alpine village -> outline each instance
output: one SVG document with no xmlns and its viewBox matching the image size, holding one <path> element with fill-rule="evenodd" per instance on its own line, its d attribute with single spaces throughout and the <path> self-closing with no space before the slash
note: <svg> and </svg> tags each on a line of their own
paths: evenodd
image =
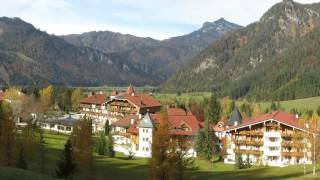
<svg viewBox="0 0 320 180">
<path fill-rule="evenodd" d="M 38 29 L 22 17 L 0 16 L 0 179 L 10 180 L 39 179 L 67 179 L 84 180 L 88 179 L 133 180 L 202 180 L 237 179 L 241 180 L 320 179 L 320 3 L 296 2 L 289 0 L 280 0 L 261 13 L 256 21 L 244 26 L 232 23 L 223 18 L 205 23 L 195 31 L 184 35 L 161 40 L 108 31 L 91 31 L 80 34 L 54 35 Z M 13 2 L 4 0 L 4 9 L 20 5 L 18 9 L 42 7 L 53 2 L 45 0 Z M 48 6 L 50 12 L 71 1 L 59 0 L 57 6 Z M 131 3 L 124 0 L 109 3 L 120 3 L 131 7 Z M 137 0 L 137 8 L 145 2 Z"/>
</svg>

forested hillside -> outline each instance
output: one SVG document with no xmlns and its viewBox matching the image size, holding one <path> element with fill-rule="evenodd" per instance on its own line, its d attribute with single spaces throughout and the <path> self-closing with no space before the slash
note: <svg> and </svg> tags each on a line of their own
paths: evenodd
<svg viewBox="0 0 320 180">
<path fill-rule="evenodd" d="M 290 0 L 286 0 L 275 5 L 264 14 L 259 21 L 235 32 L 222 37 L 194 58 L 189 66 L 183 69 L 162 86 L 165 91 L 214 91 L 221 95 L 228 95 L 234 98 L 247 97 L 251 99 L 277 99 L 281 100 L 307 97 L 319 95 L 319 74 L 320 66 L 319 43 L 320 39 L 319 28 L 319 4 L 303 5 Z"/>
</svg>

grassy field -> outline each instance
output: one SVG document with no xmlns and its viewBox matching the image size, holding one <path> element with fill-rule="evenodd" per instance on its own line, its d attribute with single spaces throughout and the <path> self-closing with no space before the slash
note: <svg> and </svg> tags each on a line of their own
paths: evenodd
<svg viewBox="0 0 320 180">
<path fill-rule="evenodd" d="M 197 159 L 193 168 L 187 171 L 186 174 L 185 179 L 196 180 L 202 180 L 221 179 L 225 180 L 230 179 L 248 180 L 259 179 L 277 179 L 291 179 L 295 180 L 302 179 L 320 179 L 320 173 L 313 177 L 311 173 L 312 168 L 309 164 L 307 167 L 308 175 L 303 176 L 303 166 L 292 166 L 280 168 L 276 167 L 255 167 L 243 170 L 235 170 L 233 165 L 224 164 L 220 162 L 211 164 L 209 162 L 199 159 Z M 129 160 L 121 154 L 117 154 L 115 158 L 111 158 L 95 155 L 94 171 L 95 179 L 129 180 L 142 180 L 147 179 L 148 175 L 148 165 L 147 167 L 148 160 L 143 158 L 137 158 L 133 160 Z M 0 168 L 0 179 L 46 179 L 54 179 L 47 175 L 53 175 L 57 160 L 58 160 L 67 137 L 68 136 L 62 135 L 45 133 L 45 136 L 47 157 L 46 175 L 39 174 L 40 168 L 38 163 L 28 164 L 28 169 L 31 171 L 25 171 L 12 168 Z M 320 166 L 316 169 L 320 172 Z"/>
</svg>

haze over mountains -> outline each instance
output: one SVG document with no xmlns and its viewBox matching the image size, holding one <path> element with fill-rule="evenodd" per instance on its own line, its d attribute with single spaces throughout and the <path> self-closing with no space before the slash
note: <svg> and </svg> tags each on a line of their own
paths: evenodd
<svg viewBox="0 0 320 180">
<path fill-rule="evenodd" d="M 130 83 L 138 86 L 147 85 L 158 85 L 165 80 L 179 68 L 187 63 L 189 58 L 195 55 L 225 33 L 240 28 L 238 25 L 228 22 L 223 19 L 210 23 L 205 23 L 202 28 L 185 36 L 177 37 L 162 41 L 149 38 L 143 38 L 106 31 L 102 32 L 91 32 L 78 35 L 72 35 L 60 37 L 48 34 L 37 29 L 30 24 L 18 18 L 12 18 L 2 17 L 0 21 L 0 85 L 36 85 L 53 84 L 83 86 L 116 85 L 126 85 Z"/>
<path fill-rule="evenodd" d="M 191 60 L 191 64 L 181 70 L 166 83 L 163 85 L 163 89 L 170 91 L 214 91 L 222 95 L 228 95 L 234 98 L 238 98 L 245 97 L 253 99 L 275 99 L 279 100 L 288 99 L 293 99 L 320 95 L 320 29 L 319 25 L 320 15 L 320 3 L 306 5 L 297 3 L 290 0 L 286 0 L 275 5 L 271 8 L 261 17 L 260 21 L 249 25 L 232 33 L 227 34 L 215 42 Z"/>
</svg>

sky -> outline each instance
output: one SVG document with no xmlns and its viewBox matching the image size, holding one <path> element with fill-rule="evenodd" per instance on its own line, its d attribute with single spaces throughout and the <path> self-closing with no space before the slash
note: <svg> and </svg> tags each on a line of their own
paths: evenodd
<svg viewBox="0 0 320 180">
<path fill-rule="evenodd" d="M 14 17 L 18 17 L 32 24 L 37 28 L 50 34 L 60 35 L 73 34 L 78 34 L 90 31 L 101 31 L 108 30 L 125 34 L 130 34 L 142 37 L 151 37 L 157 39 L 164 39 L 189 33 L 201 27 L 203 23 L 207 21 L 212 22 L 222 17 L 231 22 L 245 26 L 259 19 L 270 7 L 282 0 L 0 0 L 0 16 Z M 295 0 L 301 3 L 308 3 L 319 2 L 319 0 Z"/>
</svg>

